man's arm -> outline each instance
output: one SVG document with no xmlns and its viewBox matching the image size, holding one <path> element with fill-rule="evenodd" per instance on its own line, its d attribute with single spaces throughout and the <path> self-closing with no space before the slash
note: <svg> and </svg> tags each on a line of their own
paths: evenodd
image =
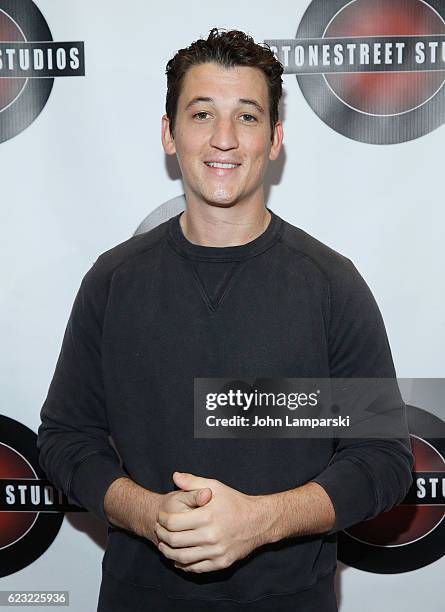
<svg viewBox="0 0 445 612">
<path fill-rule="evenodd" d="M 109 442 L 109 432 L 102 372 L 101 345 L 102 335 L 102 324 L 107 301 L 109 278 L 100 267 L 100 257 L 98 262 L 85 276 L 75 300 L 65 333 L 60 354 L 46 400 L 42 408 L 37 444 L 40 464 L 50 480 L 67 495 L 70 501 L 88 510 L 112 527 L 116 526 L 133 532 L 157 544 L 154 528 L 159 509 L 176 512 L 182 512 L 208 502 L 210 491 L 185 493 L 179 491 L 161 494 L 146 489 L 133 481 L 121 466 L 118 456 Z"/>
<path fill-rule="evenodd" d="M 257 517 L 258 529 L 263 535 L 263 544 L 273 543 L 283 539 L 313 534 L 318 534 L 331 531 L 335 523 L 335 511 L 331 500 L 325 489 L 313 481 L 291 490 L 258 497 L 258 512 Z"/>
<path fill-rule="evenodd" d="M 332 379 L 387 379 L 386 389 L 391 389 L 392 401 L 400 407 L 395 428 L 401 435 L 396 438 L 360 438 L 344 437 L 334 441 L 334 454 L 329 465 L 305 486 L 279 494 L 280 507 L 292 501 L 296 509 L 301 505 L 303 516 L 293 515 L 291 510 L 282 512 L 284 532 L 298 533 L 302 528 L 306 534 L 311 524 L 327 526 L 326 517 L 326 505 L 317 503 L 318 492 L 312 485 L 317 484 L 329 498 L 334 510 L 335 518 L 334 524 L 325 530 L 332 532 L 340 531 L 389 510 L 404 499 L 412 483 L 413 460 L 404 404 L 395 379 L 396 375 L 384 323 L 376 302 L 368 286 L 351 261 L 345 260 L 343 267 L 330 275 L 328 331 L 330 374 Z M 305 507 L 313 514 L 308 522 L 304 516 Z M 312 503 L 305 505 L 312 497 Z M 394 378 L 394 384 L 388 384 Z"/>
<path fill-rule="evenodd" d="M 112 482 L 119 478 L 129 476 L 121 466 L 117 455 L 108 441 L 109 431 L 104 396 L 101 360 L 101 347 L 102 325 L 107 297 L 107 279 L 96 271 L 97 263 L 86 275 L 77 294 L 66 329 L 60 354 L 46 400 L 41 410 L 41 424 L 38 431 L 37 444 L 40 464 L 50 480 L 67 495 L 70 501 L 89 510 L 102 520 L 107 521 L 103 506 L 104 496 Z"/>
<path fill-rule="evenodd" d="M 259 497 L 259 505 L 263 508 L 257 513 L 258 531 L 264 533 L 264 543 L 274 542 L 284 538 L 323 533 L 333 533 L 347 528 L 361 521 L 370 519 L 400 503 L 408 492 L 412 479 L 410 453 L 401 442 L 398 452 L 394 452 L 394 444 L 398 441 L 376 440 L 360 440 L 356 445 L 346 442 L 337 453 L 336 459 L 318 477 L 304 485 L 291 490 Z M 357 460 L 357 452 L 361 453 L 361 459 Z"/>
<path fill-rule="evenodd" d="M 400 410 L 393 412 L 395 421 L 391 423 L 391 431 L 397 431 L 397 437 L 341 438 L 335 440 L 335 453 L 329 465 L 313 481 L 323 487 L 331 499 L 336 513 L 336 520 L 332 531 L 339 531 L 389 510 L 402 501 L 408 492 L 413 480 L 411 471 L 414 463 L 407 423 L 405 406 L 397 384 L 395 371 L 385 326 L 378 306 L 368 286 L 351 261 L 346 260 L 344 268 L 331 276 L 330 291 L 330 309 L 328 335 L 330 374 L 332 379 L 386 379 L 385 388 L 390 390 L 392 407 L 398 406 Z M 385 411 L 386 399 L 381 404 Z"/>
</svg>

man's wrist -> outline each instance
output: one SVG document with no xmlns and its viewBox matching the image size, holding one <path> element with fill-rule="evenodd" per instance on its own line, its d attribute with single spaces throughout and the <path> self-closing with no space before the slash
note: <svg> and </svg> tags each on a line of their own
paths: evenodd
<svg viewBox="0 0 445 612">
<path fill-rule="evenodd" d="M 154 528 L 158 513 L 162 495 L 151 491 L 140 486 L 129 478 L 121 477 L 114 481 L 107 490 L 104 500 L 104 507 L 105 513 L 110 523 L 133 532 L 140 536 L 145 537 L 156 543 L 157 540 Z"/>
<path fill-rule="evenodd" d="M 257 541 L 257 547 L 276 542 L 283 538 L 281 525 L 280 512 L 281 505 L 279 497 L 280 493 L 273 494 L 253 496 L 254 504 L 253 520 L 255 525 L 255 529 Z"/>
<path fill-rule="evenodd" d="M 163 495 L 143 488 L 142 493 L 142 497 L 140 506 L 141 508 L 141 513 L 139 518 L 140 530 L 139 534 L 153 542 L 157 547 L 159 541 L 155 532 L 155 526 L 159 513 L 159 509 L 163 496 Z"/>
<path fill-rule="evenodd" d="M 256 522 L 258 530 L 260 545 L 276 542 L 286 538 L 323 533 L 330 531 L 335 523 L 335 511 L 328 495 L 318 483 L 309 482 L 304 485 L 291 490 L 267 495 L 257 496 Z"/>
</svg>

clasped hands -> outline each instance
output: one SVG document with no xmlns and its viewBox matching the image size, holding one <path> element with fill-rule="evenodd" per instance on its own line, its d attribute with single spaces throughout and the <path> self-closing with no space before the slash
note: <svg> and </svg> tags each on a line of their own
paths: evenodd
<svg viewBox="0 0 445 612">
<path fill-rule="evenodd" d="M 160 506 L 155 527 L 158 548 L 165 557 L 174 561 L 175 567 L 187 572 L 201 573 L 223 569 L 233 564 L 236 560 L 244 558 L 252 551 L 267 542 L 267 514 L 261 502 L 264 496 L 249 496 L 228 486 L 217 480 L 199 477 L 192 474 L 174 472 L 173 481 L 181 490 L 166 494 Z"/>
</svg>

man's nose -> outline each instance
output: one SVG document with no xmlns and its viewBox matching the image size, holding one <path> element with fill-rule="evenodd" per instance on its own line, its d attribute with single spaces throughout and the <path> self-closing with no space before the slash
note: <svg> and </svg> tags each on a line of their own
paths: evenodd
<svg viewBox="0 0 445 612">
<path fill-rule="evenodd" d="M 220 119 L 215 122 L 210 144 L 214 147 L 223 150 L 233 149 L 238 147 L 238 139 L 235 126 L 232 120 L 228 119 Z"/>
</svg>

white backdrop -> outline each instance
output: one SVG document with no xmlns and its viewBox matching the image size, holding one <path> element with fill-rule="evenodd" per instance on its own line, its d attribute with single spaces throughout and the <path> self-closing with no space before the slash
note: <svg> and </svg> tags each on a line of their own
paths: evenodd
<svg viewBox="0 0 445 612">
<path fill-rule="evenodd" d="M 1 303 L 1 386 L 4 398 L 1 412 L 37 431 L 41 407 L 51 379 L 69 312 L 82 277 L 100 253 L 129 237 L 145 216 L 166 201 L 184 193 L 175 161 L 166 159 L 160 143 L 160 120 L 165 104 L 165 65 L 175 51 L 207 33 L 214 26 L 246 30 L 257 40 L 293 37 L 309 0 L 242 3 L 233 0 L 205 5 L 199 0 L 155 4 L 137 0 L 124 4 L 115 0 L 75 1 L 37 0 L 56 40 L 85 40 L 86 77 L 56 80 L 48 103 L 34 123 L 15 138 L 0 144 L 2 241 L 0 247 L 3 272 Z M 281 216 L 352 259 L 372 289 L 384 317 L 399 377 L 444 377 L 443 351 L 445 336 L 443 305 L 445 299 L 443 265 L 443 156 L 445 125 L 420 139 L 399 145 L 381 146 L 363 144 L 343 137 L 321 122 L 301 95 L 294 75 L 284 75 L 284 151 L 269 173 L 268 205 Z M 72 612 L 95 610 L 99 588 L 105 529 L 88 515 L 68 514 L 56 540 L 43 556 L 23 570 L 0 580 L 0 590 L 37 589 L 70 590 Z M 341 612 L 442 610 L 444 558 L 420 570 L 398 575 L 373 574 L 340 565 L 338 590 Z"/>
</svg>

